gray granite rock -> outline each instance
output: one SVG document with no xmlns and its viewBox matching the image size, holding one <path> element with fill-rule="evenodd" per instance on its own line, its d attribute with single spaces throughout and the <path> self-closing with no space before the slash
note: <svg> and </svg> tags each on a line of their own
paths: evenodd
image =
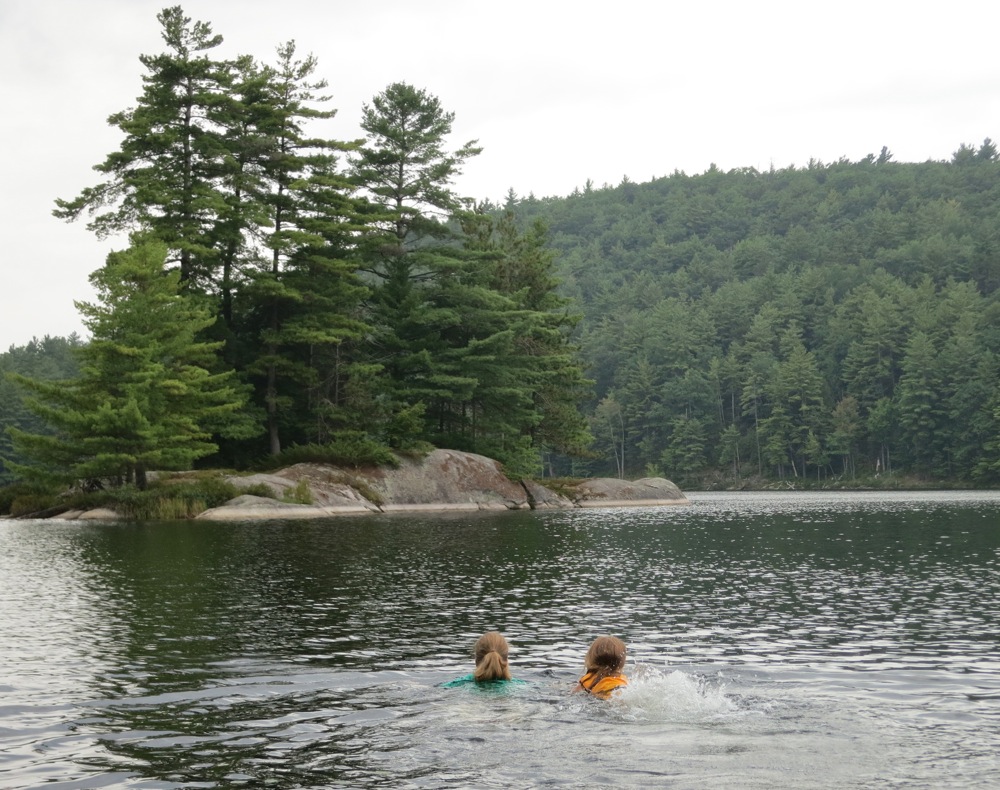
<svg viewBox="0 0 1000 790">
<path fill-rule="evenodd" d="M 574 487 L 573 498 L 576 506 L 583 507 L 690 504 L 689 500 L 674 483 L 663 478 L 645 478 L 634 481 L 630 481 L 614 478 L 595 478 L 583 481 Z"/>
<path fill-rule="evenodd" d="M 472 453 L 437 449 L 420 459 L 402 459 L 399 467 L 361 470 L 354 474 L 356 478 L 378 495 L 382 509 L 404 509 L 416 507 L 424 509 L 428 506 L 463 506 L 469 509 L 527 509 L 529 505 L 525 489 L 505 476 L 498 461 Z"/>
</svg>

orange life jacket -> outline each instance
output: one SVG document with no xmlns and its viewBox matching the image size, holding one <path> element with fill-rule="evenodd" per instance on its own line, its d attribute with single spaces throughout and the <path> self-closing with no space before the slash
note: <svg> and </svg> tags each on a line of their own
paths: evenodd
<svg viewBox="0 0 1000 790">
<path fill-rule="evenodd" d="M 627 678 L 621 675 L 612 675 L 597 679 L 594 672 L 589 672 L 579 679 L 579 685 L 583 690 L 596 696 L 602 699 L 607 699 L 615 689 L 627 685 Z"/>
</svg>

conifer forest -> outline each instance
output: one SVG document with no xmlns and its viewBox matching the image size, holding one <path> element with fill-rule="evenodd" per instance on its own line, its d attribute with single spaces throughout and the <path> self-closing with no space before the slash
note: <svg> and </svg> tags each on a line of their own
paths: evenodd
<svg viewBox="0 0 1000 790">
<path fill-rule="evenodd" d="M 751 168 L 594 185 L 581 161 L 581 186 L 565 197 L 508 194 L 502 202 L 457 194 L 453 181 L 489 141 L 452 142 L 453 115 L 428 88 L 393 82 L 360 109 L 364 139 L 345 141 L 322 136 L 333 113 L 319 61 L 288 43 L 277 47 L 272 62 L 214 56 L 222 36 L 172 6 L 158 14 L 165 50 L 140 57 L 144 72 L 134 103 L 108 119 L 122 138 L 78 195 L 54 196 L 57 218 L 85 223 L 99 237 L 128 234 L 130 246 L 94 263 L 95 302 L 78 304 L 90 337 L 44 338 L 0 355 L 0 482 L 28 476 L 113 477 L 142 486 L 148 470 L 206 466 L 246 468 L 263 459 L 294 459 L 306 452 L 363 460 L 434 446 L 476 452 L 498 459 L 511 476 L 665 476 L 688 488 L 768 484 L 851 486 L 903 478 L 986 488 L 1000 481 L 1000 156 L 994 142 L 960 143 L 949 161 L 896 162 L 887 146 L 864 158 L 761 171 Z"/>
</svg>

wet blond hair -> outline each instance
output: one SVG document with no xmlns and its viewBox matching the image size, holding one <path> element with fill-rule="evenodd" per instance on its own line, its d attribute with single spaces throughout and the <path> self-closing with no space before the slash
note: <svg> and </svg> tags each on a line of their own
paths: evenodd
<svg viewBox="0 0 1000 790">
<path fill-rule="evenodd" d="M 511 676 L 508 666 L 508 645 L 504 637 L 498 631 L 490 631 L 482 635 L 475 644 L 474 653 L 476 665 L 473 675 L 476 682 L 484 682 L 498 680 L 510 680 Z"/>
<path fill-rule="evenodd" d="M 598 679 L 609 676 L 620 674 L 625 665 L 626 655 L 626 645 L 622 640 L 616 637 L 607 635 L 596 638 L 590 646 L 584 660 L 586 672 L 595 674 Z"/>
</svg>

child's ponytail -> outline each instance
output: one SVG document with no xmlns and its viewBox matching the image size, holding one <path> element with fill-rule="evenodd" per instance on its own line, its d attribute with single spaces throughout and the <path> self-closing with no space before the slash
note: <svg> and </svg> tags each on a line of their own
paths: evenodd
<svg viewBox="0 0 1000 790">
<path fill-rule="evenodd" d="M 511 679 L 507 661 L 497 651 L 491 651 L 477 664 L 474 673 L 474 678 L 476 682 L 484 682 L 498 680 L 507 680 Z"/>
<path fill-rule="evenodd" d="M 497 680 L 510 680 L 511 676 L 508 666 L 508 644 L 499 632 L 493 631 L 483 634 L 476 643 L 474 650 L 476 665 L 473 675 L 476 682 L 485 682 Z"/>
</svg>

